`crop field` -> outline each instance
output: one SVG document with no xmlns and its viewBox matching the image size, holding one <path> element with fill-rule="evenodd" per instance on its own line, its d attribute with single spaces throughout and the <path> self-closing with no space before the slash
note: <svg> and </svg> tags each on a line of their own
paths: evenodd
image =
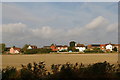
<svg viewBox="0 0 120 80">
<path fill-rule="evenodd" d="M 0 57 L 2 61 L 2 68 L 4 68 L 8 66 L 13 66 L 19 69 L 20 67 L 21 69 L 21 64 L 26 65 L 24 64 L 30 63 L 42 61 L 45 61 L 47 67 L 48 67 L 49 69 L 50 65 L 55 64 L 63 64 L 67 62 L 74 63 L 79 62 L 77 63 L 90 64 L 98 62 L 102 62 L 106 61 L 112 64 L 113 64 L 117 63 L 118 59 L 118 54 L 116 53 L 109 53 L 95 54 L 91 53 L 93 54 L 42 54 L 26 55 L 0 55 L 3 57 Z"/>
</svg>

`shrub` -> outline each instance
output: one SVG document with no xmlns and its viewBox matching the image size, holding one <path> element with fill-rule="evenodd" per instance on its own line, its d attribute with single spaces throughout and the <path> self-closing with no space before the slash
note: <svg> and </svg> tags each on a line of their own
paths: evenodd
<svg viewBox="0 0 120 80">
<path fill-rule="evenodd" d="M 104 51 L 103 51 L 98 48 L 93 48 L 93 50 L 88 49 L 83 52 L 87 53 L 104 53 Z"/>
<path fill-rule="evenodd" d="M 79 64 L 78 63 L 72 64 L 68 62 L 65 64 L 55 64 L 51 65 L 51 71 L 47 71 L 45 65 L 45 63 L 43 62 L 35 63 L 35 62 L 32 64 L 30 63 L 26 65 L 27 66 L 22 65 L 22 69 L 18 70 L 15 69 L 17 68 L 12 67 L 8 67 L 2 70 L 2 75 L 3 73 L 2 78 L 3 76 L 2 80 L 81 80 L 79 79 L 83 80 L 87 80 L 85 79 L 89 80 L 93 79 L 95 80 L 99 80 L 99 78 L 101 78 L 107 80 L 120 80 L 120 66 L 119 64 L 116 66 L 105 61 L 106 62 L 101 62 L 97 63 L 90 65 L 92 64 L 87 65 Z"/>
<path fill-rule="evenodd" d="M 24 52 L 24 54 L 30 54 L 43 53 L 50 53 L 51 51 L 51 49 L 44 49 L 40 48 L 42 49 L 29 49 Z"/>
<path fill-rule="evenodd" d="M 18 73 L 15 67 L 8 67 L 2 70 L 2 80 L 14 80 L 18 78 Z"/>
</svg>

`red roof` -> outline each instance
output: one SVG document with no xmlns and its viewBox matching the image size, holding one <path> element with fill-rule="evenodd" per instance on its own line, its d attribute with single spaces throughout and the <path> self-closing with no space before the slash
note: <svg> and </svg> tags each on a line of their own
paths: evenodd
<svg viewBox="0 0 120 80">
<path fill-rule="evenodd" d="M 77 47 L 85 47 L 85 45 L 83 44 L 77 44 L 76 48 Z"/>
<path fill-rule="evenodd" d="M 12 49 L 20 51 L 22 49 L 20 48 L 16 48 L 16 47 Z"/>
</svg>

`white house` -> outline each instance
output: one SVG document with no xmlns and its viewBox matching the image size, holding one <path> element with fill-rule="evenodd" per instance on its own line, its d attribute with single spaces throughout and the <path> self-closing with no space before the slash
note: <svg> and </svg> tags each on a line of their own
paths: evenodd
<svg viewBox="0 0 120 80">
<path fill-rule="evenodd" d="M 81 52 L 85 52 L 84 51 L 86 48 L 84 44 L 77 44 L 75 47 L 75 49 L 78 49 L 80 53 Z"/>
<path fill-rule="evenodd" d="M 30 47 L 29 45 L 27 49 L 32 49 L 31 45 Z"/>
<path fill-rule="evenodd" d="M 12 54 L 16 54 L 20 53 L 20 48 L 12 48 L 14 47 L 10 48 L 10 53 Z"/>
<path fill-rule="evenodd" d="M 29 45 L 27 49 L 37 49 L 37 46 L 31 45 Z"/>
<path fill-rule="evenodd" d="M 58 45 L 56 46 L 59 51 L 67 50 L 68 48 L 68 46 L 64 45 L 65 46 L 60 45 Z"/>
<path fill-rule="evenodd" d="M 113 47 L 112 44 L 106 44 L 106 48 L 105 46 L 106 50 L 108 50 L 112 51 Z"/>
</svg>

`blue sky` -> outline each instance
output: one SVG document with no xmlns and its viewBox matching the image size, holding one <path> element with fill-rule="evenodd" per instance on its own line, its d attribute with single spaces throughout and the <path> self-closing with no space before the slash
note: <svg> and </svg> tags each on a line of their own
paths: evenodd
<svg viewBox="0 0 120 80">
<path fill-rule="evenodd" d="M 21 2 L 17 3 L 13 2 L 11 3 L 3 3 L 2 6 L 3 11 L 2 12 L 3 30 L 3 42 L 10 46 L 15 45 L 19 46 L 23 46 L 25 44 L 34 44 L 38 46 L 49 45 L 52 43 L 61 44 L 68 44 L 70 40 L 74 40 L 77 42 L 86 44 L 97 43 L 109 43 L 107 42 L 117 43 L 118 35 L 117 36 L 117 31 L 118 25 L 117 27 L 118 21 L 118 9 L 117 2 L 45 2 L 47 3 L 39 2 Z"/>
</svg>

